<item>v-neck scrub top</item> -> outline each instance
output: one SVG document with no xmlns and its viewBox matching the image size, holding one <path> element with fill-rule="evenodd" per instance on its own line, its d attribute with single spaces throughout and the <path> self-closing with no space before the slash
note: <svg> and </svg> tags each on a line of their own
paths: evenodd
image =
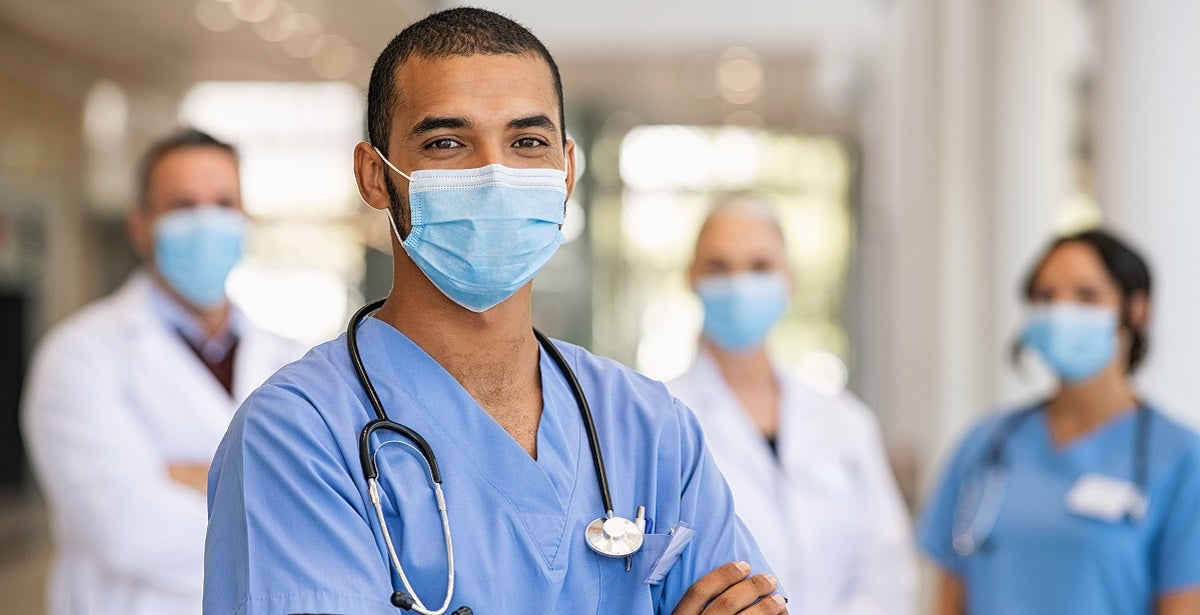
<svg viewBox="0 0 1200 615">
<path fill-rule="evenodd" d="M 925 510 L 918 529 L 920 546 L 941 566 L 964 582 L 968 611 L 974 615 L 1001 614 L 1150 614 L 1157 598 L 1168 593 L 1200 587 L 1200 440 L 1193 432 L 1150 409 L 1146 514 L 1139 520 L 1106 521 L 1067 509 L 1067 493 L 1087 474 L 1133 483 L 1137 412 L 1126 412 L 1062 448 L 1053 444 L 1042 409 L 1021 420 L 1004 445 L 1004 457 L 1010 475 L 995 526 L 980 551 L 963 558 L 952 549 L 955 510 L 964 482 L 980 480 L 987 467 L 985 460 L 994 437 L 1010 415 L 993 416 L 975 427 L 958 449 Z"/>
<path fill-rule="evenodd" d="M 704 574 L 728 561 L 747 560 L 755 573 L 770 572 L 748 532 L 734 514 L 731 493 L 708 454 L 694 416 L 660 384 L 572 345 L 557 343 L 576 373 L 592 408 L 617 515 L 633 518 L 637 505 L 645 506 L 652 532 L 626 572 L 626 559 L 599 556 L 585 544 L 584 527 L 604 513 L 583 420 L 563 374 L 543 351 L 540 362 L 544 406 L 538 430 L 536 461 L 489 416 L 453 377 L 406 336 L 373 317 L 364 321 L 358 335 L 363 361 L 391 418 L 417 431 L 430 443 L 440 465 L 455 553 L 456 581 L 450 610 L 466 604 L 477 613 L 670 613 L 685 591 Z M 402 612 L 388 602 L 394 587 L 403 587 L 393 572 L 362 473 L 357 442 L 362 426 L 375 415 L 351 366 L 344 336 L 320 346 L 275 375 L 240 408 L 213 461 L 209 484 L 210 521 L 205 562 L 205 613 L 316 613 L 393 614 Z M 382 507 L 405 573 L 426 607 L 439 608 L 445 594 L 447 565 L 439 514 L 424 461 L 401 437 L 382 432 L 373 438 L 381 477 Z M 668 544 L 670 529 L 684 521 L 697 532 L 660 585 L 643 583 L 652 563 Z"/>
</svg>

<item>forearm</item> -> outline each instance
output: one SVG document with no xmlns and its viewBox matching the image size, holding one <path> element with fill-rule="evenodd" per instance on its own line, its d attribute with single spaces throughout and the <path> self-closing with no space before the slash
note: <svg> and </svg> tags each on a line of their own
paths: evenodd
<svg viewBox="0 0 1200 615">
<path fill-rule="evenodd" d="M 1158 599 L 1156 611 L 1157 615 L 1195 615 L 1200 614 L 1200 588 L 1166 594 Z"/>
<path fill-rule="evenodd" d="M 936 593 L 934 615 L 965 615 L 965 588 L 960 580 L 950 573 L 943 571 L 939 579 Z"/>
<path fill-rule="evenodd" d="M 86 389 L 71 381 L 71 365 L 61 366 L 50 363 L 39 365 L 33 375 L 23 409 L 22 426 L 36 474 L 69 549 L 84 549 L 114 572 L 156 586 L 188 591 L 199 588 L 206 512 L 203 495 L 170 479 L 159 454 L 117 390 L 118 379 L 113 374 L 97 374 Z"/>
</svg>

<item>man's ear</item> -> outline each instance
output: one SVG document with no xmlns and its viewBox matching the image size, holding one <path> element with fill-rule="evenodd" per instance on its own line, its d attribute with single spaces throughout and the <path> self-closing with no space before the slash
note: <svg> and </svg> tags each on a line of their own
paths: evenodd
<svg viewBox="0 0 1200 615">
<path fill-rule="evenodd" d="M 575 153 L 576 145 L 573 139 L 568 138 L 565 144 L 566 177 L 567 197 L 568 201 L 573 194 L 576 178 L 576 168 Z"/>
<path fill-rule="evenodd" d="M 135 250 L 143 260 L 148 262 L 153 252 L 153 237 L 152 224 L 149 213 L 145 206 L 139 205 L 127 214 L 125 218 L 126 231 L 131 243 Z"/>
<path fill-rule="evenodd" d="M 390 206 L 390 197 L 387 190 L 386 178 L 387 168 L 381 160 L 379 155 L 369 143 L 361 142 L 355 146 L 354 155 L 354 172 L 356 181 L 361 199 L 369 206 L 378 210 L 388 210 Z"/>
</svg>

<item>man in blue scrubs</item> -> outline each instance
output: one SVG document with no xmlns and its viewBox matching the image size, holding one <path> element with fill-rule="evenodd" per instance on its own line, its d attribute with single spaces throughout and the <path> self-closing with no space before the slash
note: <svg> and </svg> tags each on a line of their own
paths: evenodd
<svg viewBox="0 0 1200 615">
<path fill-rule="evenodd" d="M 215 457 L 210 475 L 210 517 L 205 566 L 205 613 L 397 613 L 391 595 L 411 584 L 418 612 L 445 612 L 466 604 L 479 613 L 593 613 L 762 614 L 786 612 L 775 580 L 733 509 L 730 492 L 710 458 L 694 417 L 661 384 L 574 346 L 557 343 L 591 403 L 616 515 L 631 518 L 644 506 L 647 536 L 643 548 L 629 559 L 598 555 L 585 542 L 585 527 L 605 512 L 583 420 L 566 377 L 532 334 L 531 279 L 560 245 L 564 206 L 575 181 L 574 143 L 566 139 L 559 74 L 549 53 L 526 28 L 486 10 L 459 8 L 432 15 L 402 31 L 380 55 L 372 73 L 368 104 L 369 143 L 359 143 L 353 159 L 360 193 L 369 206 L 390 212 L 395 233 L 393 289 L 383 307 L 356 330 L 363 363 L 391 417 L 421 434 L 438 457 L 454 551 L 453 592 L 438 506 L 424 461 L 407 440 L 391 434 L 372 436 L 370 452 L 379 465 L 381 506 L 386 527 L 380 527 L 360 465 L 358 433 L 375 414 L 352 366 L 345 336 L 323 345 L 275 375 L 242 406 Z M 394 543 L 400 566 L 391 565 L 383 530 Z"/>
</svg>

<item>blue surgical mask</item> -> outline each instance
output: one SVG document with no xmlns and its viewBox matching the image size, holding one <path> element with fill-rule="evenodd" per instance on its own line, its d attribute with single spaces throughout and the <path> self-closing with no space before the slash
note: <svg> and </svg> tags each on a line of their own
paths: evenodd
<svg viewBox="0 0 1200 615">
<path fill-rule="evenodd" d="M 704 307 L 703 331 L 705 336 L 721 348 L 730 352 L 744 352 L 760 346 L 765 340 L 767 334 L 786 312 L 788 300 L 788 284 L 785 277 L 778 273 L 737 273 L 739 274 L 706 277 L 698 282 L 697 291 Z"/>
<path fill-rule="evenodd" d="M 154 260 L 157 271 L 180 296 L 194 306 L 200 308 L 211 308 L 219 306 L 226 300 L 225 283 L 229 273 L 242 256 L 248 221 L 241 212 L 214 205 L 201 205 L 164 214 L 153 226 L 154 248 Z"/>
<path fill-rule="evenodd" d="M 518 169 L 496 164 L 474 169 L 454 170 L 420 170 L 407 175 L 395 167 L 376 149 L 380 156 L 389 167 L 409 180 L 409 198 L 411 229 L 407 237 L 401 238 L 393 215 L 392 226 L 405 251 L 432 283 L 451 300 L 471 311 L 483 312 L 506 300 L 533 278 L 550 259 L 564 240 L 560 228 L 565 216 L 566 187 L 564 171 L 556 169 Z"/>
<path fill-rule="evenodd" d="M 1036 351 L 1053 371 L 1063 380 L 1069 382 L 1080 382 L 1094 377 L 1112 362 L 1117 349 L 1118 314 L 1112 308 L 1065 302 L 1060 302 L 1034 308 L 1028 317 L 1022 337 L 1022 344 Z"/>
</svg>

